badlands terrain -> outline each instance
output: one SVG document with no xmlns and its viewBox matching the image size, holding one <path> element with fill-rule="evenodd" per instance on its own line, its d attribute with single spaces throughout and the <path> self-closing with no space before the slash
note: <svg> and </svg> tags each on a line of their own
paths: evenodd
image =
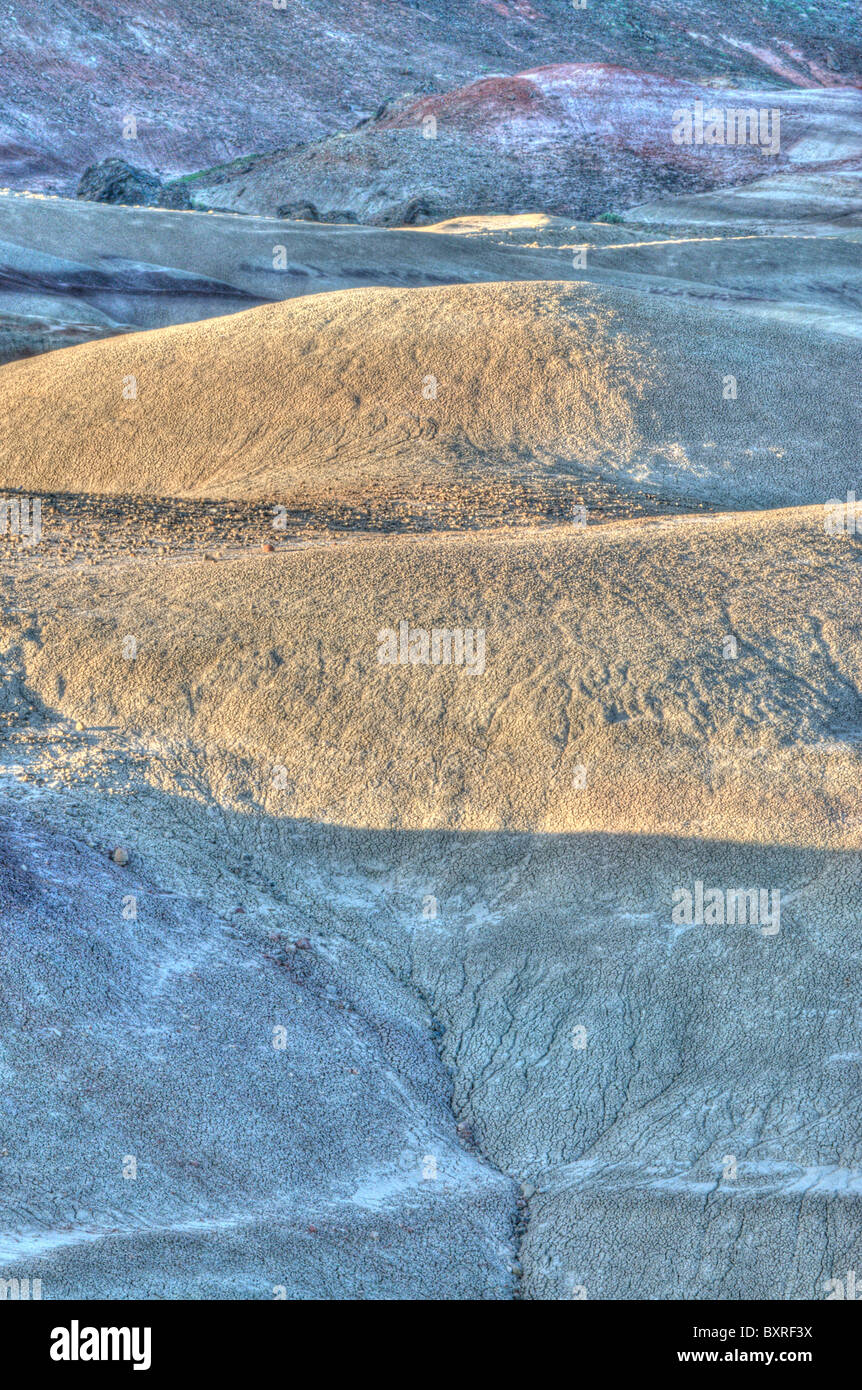
<svg viewBox="0 0 862 1390">
<path fill-rule="evenodd" d="M 606 0 L 577 6 L 565 0 L 300 0 L 209 0 L 205 14 L 188 0 L 162 0 L 158 6 L 142 6 L 138 0 L 18 0 L 4 12 L 2 36 L 3 102 L 0 112 L 0 172 L 14 186 L 72 194 L 85 163 L 118 154 L 118 130 L 127 117 L 136 117 L 136 162 L 174 175 L 323 138 L 374 117 L 383 105 L 416 95 L 448 92 L 488 75 L 510 76 L 548 64 L 609 64 L 666 77 L 786 88 L 859 86 L 859 14 L 850 0 L 772 0 L 704 5 L 703 0 Z"/>
<path fill-rule="evenodd" d="M 82 165 L 118 152 L 67 76 L 48 120 L 14 64 L 48 33 L 60 64 L 98 53 L 106 104 L 146 80 L 130 32 L 164 82 L 163 108 L 179 126 L 195 76 L 166 51 L 185 7 L 114 7 L 128 30 L 122 43 L 89 7 L 25 7 L 7 26 L 9 159 L 0 217 L 0 779 L 0 1279 L 39 1279 L 46 1299 L 816 1300 L 861 1262 L 862 551 L 858 532 L 862 108 L 844 6 L 820 4 L 778 35 L 766 4 L 721 20 L 682 6 L 593 7 L 568 42 L 561 5 L 395 5 L 388 30 L 372 5 L 351 75 L 337 88 L 350 122 L 311 97 L 314 56 L 349 34 L 359 6 L 295 6 L 239 26 L 238 5 L 222 1 L 194 59 L 212 65 L 217 23 L 238 26 L 230 145 L 221 149 L 212 76 L 186 146 L 167 120 L 138 162 L 190 181 L 199 210 L 113 205 L 73 197 Z M 672 145 L 669 109 L 709 93 L 786 112 L 780 155 Z M 308 57 L 278 99 L 297 108 L 291 143 L 274 124 L 279 61 L 263 62 L 263 35 L 306 10 Z M 411 64 L 417 86 L 374 119 L 371 77 Z M 510 182 L 475 178 L 496 139 Z M 523 99 L 518 138 L 494 104 Z M 447 131 L 440 144 L 415 131 L 429 114 Z M 276 214 L 293 194 L 309 215 Z"/>
</svg>

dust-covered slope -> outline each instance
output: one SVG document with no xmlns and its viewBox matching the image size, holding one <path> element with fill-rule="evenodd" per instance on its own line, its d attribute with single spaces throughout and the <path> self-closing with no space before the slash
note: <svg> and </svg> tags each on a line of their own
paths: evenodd
<svg viewBox="0 0 862 1390">
<path fill-rule="evenodd" d="M 843 495 L 855 464 L 852 393 L 859 352 L 854 340 L 767 323 L 754 335 L 745 323 L 701 305 L 667 302 L 621 289 L 539 282 L 406 290 L 353 291 L 267 306 L 225 318 L 112 339 L 1 369 L 0 485 L 26 491 L 55 490 L 313 499 L 386 479 L 405 487 L 482 467 L 491 486 L 528 474 L 587 470 L 671 496 L 698 497 L 728 505 L 812 502 Z"/>
<path fill-rule="evenodd" d="M 455 1079 L 454 1116 L 494 1163 L 525 1182 L 531 1218 L 521 1247 L 525 1294 L 535 1297 L 760 1298 L 815 1298 L 858 1259 L 858 1043 L 854 1022 L 862 987 L 858 936 L 860 711 L 858 539 L 827 534 L 820 508 L 794 512 L 555 530 L 542 536 L 369 541 L 205 565 L 161 561 L 69 571 L 27 567 L 5 612 L 3 648 L 16 761 L 29 782 L 14 799 L 15 812 L 101 845 L 129 844 L 143 921 L 133 968 L 166 960 L 148 922 L 152 894 L 207 895 L 225 913 L 240 900 L 252 935 L 265 923 L 316 925 L 314 947 L 349 973 L 381 962 L 422 999 Z M 752 914 L 680 920 L 677 892 L 698 886 L 755 892 Z M 471 629 L 470 662 L 426 664 L 420 630 Z M 92 1245 L 86 1287 L 117 1286 L 112 1245 Z M 250 1245 L 225 1235 L 207 1249 L 234 1252 L 205 1290 L 224 1291 Z M 407 661 L 380 662 L 381 632 L 408 624 Z M 180 1194 L 223 1190 L 209 1158 L 199 1175 L 174 1177 Z M 266 1064 L 241 1052 L 246 1115 Z M 175 1207 L 141 1186 L 133 1194 L 138 1219 Z M 140 1247 L 136 1289 L 164 1262 L 159 1245 Z M 12 1059 L 15 1082 L 29 1095 L 34 1073 L 27 1048 Z M 416 1281 L 414 1248 L 391 1228 L 407 1276 Z M 149 1141 L 171 1130 L 157 1111 L 143 1130 Z M 220 954 L 196 964 L 208 985 Z M 27 873 L 52 861 L 38 843 Z M 76 1232 L 92 1220 L 87 1210 L 67 1218 Z M 220 969 L 233 996 L 243 977 Z M 83 1287 L 78 1266 L 63 1288 Z"/>
<path fill-rule="evenodd" d="M 38 644 L 25 647 L 28 675 L 42 692 L 62 687 L 64 707 L 91 723 L 157 733 L 164 739 L 242 755 L 269 810 L 356 826 L 477 830 L 663 832 L 822 846 L 858 843 L 859 825 L 841 814 L 853 787 L 862 674 L 854 637 L 860 576 L 856 538 L 828 534 L 820 507 L 786 512 L 632 522 L 593 528 L 557 527 L 530 537 L 395 538 L 253 556 L 221 563 L 127 563 L 86 573 L 45 570 L 26 585 L 40 614 Z M 400 624 L 416 630 L 482 630 L 483 649 L 431 666 L 421 658 L 421 643 L 401 662 Z M 282 761 L 290 770 L 288 799 L 269 786 L 267 768 Z M 400 634 L 395 660 L 381 658 L 387 628 Z M 573 772 L 583 764 L 591 768 L 587 795 L 573 785 Z M 122 634 L 136 636 L 136 660 L 123 659 Z"/>
</svg>

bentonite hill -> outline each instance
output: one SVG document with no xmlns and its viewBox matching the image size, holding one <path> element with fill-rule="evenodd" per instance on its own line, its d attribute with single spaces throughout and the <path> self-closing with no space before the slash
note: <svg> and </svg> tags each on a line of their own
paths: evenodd
<svg viewBox="0 0 862 1390">
<path fill-rule="evenodd" d="M 61 4 L 20 1 L 3 23 L 0 221 L 0 1281 L 50 1300 L 826 1300 L 862 1265 L 862 907 L 862 582 L 859 381 L 862 352 L 862 109 L 857 18 L 847 4 L 481 3 L 212 4 Z"/>
</svg>

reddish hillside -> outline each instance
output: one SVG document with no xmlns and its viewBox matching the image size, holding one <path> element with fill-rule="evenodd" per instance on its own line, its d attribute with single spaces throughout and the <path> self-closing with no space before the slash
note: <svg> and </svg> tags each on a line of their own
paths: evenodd
<svg viewBox="0 0 862 1390">
<path fill-rule="evenodd" d="M 254 151 L 272 150 L 348 128 L 402 93 L 443 92 L 489 72 L 509 74 L 551 63 L 599 62 L 697 79 L 711 76 L 803 86 L 851 83 L 859 70 L 858 14 L 845 0 L 824 0 L 804 7 L 765 0 L 704 5 L 703 1 L 602 0 L 577 10 L 568 0 L 319 0 L 285 0 L 281 9 L 271 0 L 209 0 L 205 7 L 188 0 L 15 0 L 4 16 L 0 50 L 0 178 L 14 186 L 72 188 L 85 165 L 112 154 L 169 173 L 186 172 Z M 123 139 L 123 120 L 137 118 L 137 141 Z"/>
<path fill-rule="evenodd" d="M 189 185 L 200 204 L 239 211 L 289 215 L 292 208 L 313 206 L 322 220 L 393 224 L 430 222 L 469 213 L 540 211 L 566 217 L 591 218 L 673 193 L 694 192 L 750 181 L 788 167 L 839 168 L 862 157 L 862 95 L 854 88 L 731 89 L 677 80 L 602 64 L 557 64 L 513 75 L 484 78 L 453 91 L 395 103 L 354 131 L 201 175 Z M 745 143 L 739 143 L 733 116 L 733 143 L 709 143 L 709 123 L 717 119 L 726 136 L 730 112 L 755 111 L 756 129 L 745 126 Z M 690 143 L 680 125 L 682 111 L 691 116 Z"/>
</svg>

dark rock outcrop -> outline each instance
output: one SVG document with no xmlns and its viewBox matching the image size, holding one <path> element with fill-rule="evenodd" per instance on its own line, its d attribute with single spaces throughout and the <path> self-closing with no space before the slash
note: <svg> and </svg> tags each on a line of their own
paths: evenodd
<svg viewBox="0 0 862 1390">
<path fill-rule="evenodd" d="M 162 208 L 187 211 L 193 209 L 193 204 L 190 198 L 188 184 L 181 180 L 163 185 L 159 193 L 156 205 Z"/>
<path fill-rule="evenodd" d="M 76 194 L 77 198 L 90 201 L 129 205 L 156 206 L 163 187 L 161 179 L 157 175 L 118 158 L 107 158 L 99 163 L 89 166 L 81 177 Z"/>
<path fill-rule="evenodd" d="M 447 214 L 445 209 L 437 209 L 427 196 L 417 195 L 386 209 L 374 219 L 376 225 L 389 226 L 412 226 L 432 223 Z"/>
<path fill-rule="evenodd" d="M 147 206 L 178 210 L 193 210 L 187 182 L 181 179 L 164 184 L 158 175 L 119 158 L 108 158 L 86 169 L 78 185 L 76 197 L 82 200 L 134 206 Z"/>
<path fill-rule="evenodd" d="M 279 205 L 277 209 L 277 216 L 291 220 L 311 221 L 315 222 L 320 220 L 318 210 L 313 203 L 305 201 L 291 202 Z"/>
</svg>

